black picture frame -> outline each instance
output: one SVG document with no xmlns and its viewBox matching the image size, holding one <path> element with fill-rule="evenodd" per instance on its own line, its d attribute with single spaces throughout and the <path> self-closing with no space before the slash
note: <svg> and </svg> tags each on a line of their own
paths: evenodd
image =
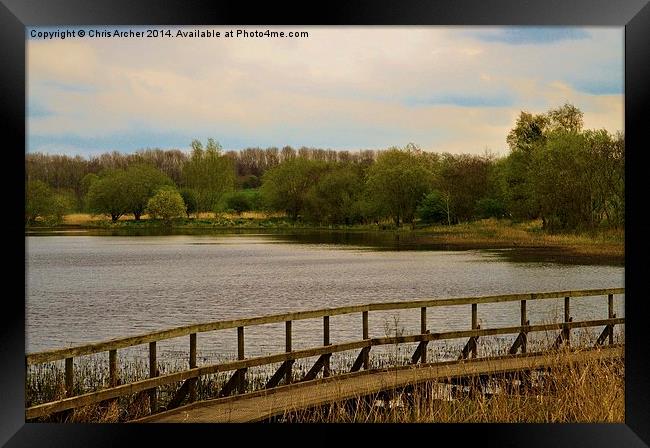
<svg viewBox="0 0 650 448">
<path fill-rule="evenodd" d="M 0 0 L 1 100 L 4 151 L 12 165 L 3 172 L 11 202 L 5 223 L 10 228 L 10 267 L 18 271 L 25 256 L 23 212 L 24 208 L 24 154 L 19 154 L 18 147 L 25 147 L 25 27 L 41 25 L 231 24 L 308 25 L 563 25 L 625 26 L 625 91 L 626 181 L 626 260 L 625 271 L 626 357 L 625 424 L 517 425 L 513 424 L 463 425 L 378 425 L 353 427 L 365 433 L 362 440 L 343 435 L 341 425 L 318 427 L 311 433 L 293 441 L 283 439 L 286 425 L 254 426 L 226 426 L 231 436 L 248 438 L 257 432 L 266 437 L 277 433 L 277 441 L 309 443 L 316 437 L 327 443 L 367 443 L 369 437 L 397 436 L 404 443 L 436 443 L 446 439 L 462 444 L 474 436 L 478 443 L 500 446 L 647 446 L 650 442 L 650 400 L 645 327 L 648 306 L 642 290 L 649 269 L 644 256 L 647 252 L 642 213 L 643 183 L 644 121 L 650 114 L 650 9 L 647 0 L 513 0 L 377 1 L 332 1 L 316 4 L 267 2 L 253 5 L 246 2 L 224 1 L 219 2 L 170 0 L 111 1 L 55 0 Z M 223 433 L 224 427 L 212 425 L 133 425 L 27 424 L 24 419 L 25 319 L 24 301 L 17 299 L 25 290 L 24 272 L 8 273 L 13 288 L 3 294 L 0 354 L 0 443 L 10 446 L 110 446 L 135 443 L 135 437 L 146 437 L 142 442 L 168 445 L 176 439 L 185 444 L 197 443 L 206 436 L 215 443 L 230 443 Z M 306 426 L 292 425 L 290 431 L 300 431 Z"/>
</svg>

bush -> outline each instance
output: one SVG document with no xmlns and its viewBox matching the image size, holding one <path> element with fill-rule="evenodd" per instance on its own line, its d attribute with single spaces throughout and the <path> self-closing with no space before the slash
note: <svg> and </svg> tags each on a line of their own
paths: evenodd
<svg viewBox="0 0 650 448">
<path fill-rule="evenodd" d="M 169 187 L 165 187 L 158 190 L 153 197 L 149 199 L 146 209 L 147 213 L 154 218 L 161 218 L 166 222 L 170 222 L 174 218 L 182 216 L 186 213 L 186 208 L 183 199 L 176 189 Z"/>
<path fill-rule="evenodd" d="M 223 201 L 225 210 L 230 210 L 240 214 L 245 211 L 248 211 L 252 209 L 251 201 L 249 197 L 246 193 L 239 191 L 226 194 Z"/>
</svg>

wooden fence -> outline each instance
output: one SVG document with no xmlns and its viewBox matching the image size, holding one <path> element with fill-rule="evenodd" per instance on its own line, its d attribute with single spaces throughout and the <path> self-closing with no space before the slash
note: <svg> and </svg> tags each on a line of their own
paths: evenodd
<svg viewBox="0 0 650 448">
<path fill-rule="evenodd" d="M 235 371 L 219 392 L 219 396 L 227 396 L 236 391 L 243 392 L 247 370 L 252 367 L 278 363 L 283 363 L 266 384 L 267 389 L 292 381 L 292 368 L 294 360 L 318 356 L 317 361 L 300 381 L 314 380 L 322 370 L 324 376 L 330 376 L 330 358 L 333 353 L 361 349 L 350 371 L 369 369 L 369 357 L 372 346 L 419 342 L 411 358 L 412 363 L 426 363 L 427 344 L 432 341 L 463 338 L 469 338 L 458 358 L 477 357 L 478 339 L 484 336 L 514 334 L 518 335 L 509 351 L 511 355 L 527 352 L 527 335 L 532 332 L 560 330 L 553 347 L 570 343 L 570 329 L 605 326 L 595 344 L 613 343 L 614 326 L 624 324 L 624 318 L 617 318 L 614 312 L 613 299 L 615 294 L 624 294 L 624 288 L 603 289 L 515 294 L 491 296 L 376 303 L 282 314 L 260 317 L 203 323 L 68 348 L 51 350 L 26 355 L 26 366 L 65 360 L 65 378 L 66 398 L 26 408 L 26 419 L 32 419 L 136 393 L 149 393 L 151 413 L 157 411 L 157 388 L 162 385 L 183 382 L 165 408 L 170 409 L 177 407 L 186 399 L 191 402 L 196 400 L 196 381 L 201 376 L 220 372 Z M 384 311 L 420 308 L 420 334 L 390 337 L 369 338 L 368 314 L 372 311 Z M 74 376 L 74 357 L 108 352 L 109 370 L 109 387 L 95 392 L 73 396 Z M 237 360 L 197 367 L 197 333 L 237 328 Z M 271 355 L 245 358 L 245 328 L 252 326 L 285 322 L 285 352 Z M 187 370 L 161 375 L 158 370 L 156 345 L 158 341 L 189 335 L 189 362 Z M 117 350 L 142 344 L 149 344 L 149 378 L 120 385 Z M 427 308 L 471 305 L 471 329 L 432 333 L 427 328 Z M 481 329 L 478 323 L 478 304 L 520 302 L 520 326 Z M 298 350 L 292 350 L 292 321 L 323 318 L 323 346 Z M 560 323 L 531 325 L 527 318 L 526 305 L 529 301 L 564 298 L 564 321 Z M 361 313 L 362 340 L 336 344 L 330 344 L 330 316 Z M 570 299 L 606 296 L 608 303 L 608 318 L 599 320 L 574 321 L 570 315 Z"/>
</svg>

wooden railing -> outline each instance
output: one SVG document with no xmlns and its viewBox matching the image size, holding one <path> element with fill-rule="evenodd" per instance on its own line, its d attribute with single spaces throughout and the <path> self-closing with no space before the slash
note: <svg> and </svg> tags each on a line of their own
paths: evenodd
<svg viewBox="0 0 650 448">
<path fill-rule="evenodd" d="M 570 343 L 570 329 L 577 328 L 605 326 L 596 343 L 601 346 L 606 340 L 613 345 L 614 326 L 625 322 L 614 314 L 613 297 L 617 294 L 624 294 L 624 288 L 602 289 L 516 294 L 490 296 L 377 303 L 273 315 L 260 317 L 203 323 L 74 347 L 26 354 L 26 366 L 65 359 L 65 386 L 67 398 L 26 408 L 26 419 L 31 419 L 136 393 L 149 393 L 151 412 L 156 412 L 156 387 L 184 381 L 165 409 L 177 408 L 187 397 L 190 402 L 196 400 L 196 381 L 201 376 L 220 372 L 235 371 L 219 392 L 219 396 L 227 396 L 236 390 L 243 392 L 247 368 L 282 362 L 281 366 L 266 384 L 267 388 L 275 387 L 284 379 L 286 384 L 292 381 L 292 367 L 296 359 L 320 356 L 301 381 L 313 380 L 322 370 L 324 376 L 330 376 L 330 358 L 333 353 L 361 349 L 350 371 L 369 368 L 369 355 L 371 347 L 392 344 L 420 342 L 411 359 L 412 363 L 426 363 L 427 344 L 431 341 L 464 338 L 469 338 L 458 358 L 477 357 L 478 338 L 484 336 L 518 334 L 508 353 L 514 355 L 519 351 L 527 353 L 527 333 L 545 331 L 561 330 L 554 343 L 555 347 Z M 420 308 L 420 333 L 404 336 L 369 338 L 368 314 L 372 311 L 385 311 Z M 74 357 L 108 352 L 109 368 L 109 387 L 99 391 L 73 396 L 74 376 Z M 197 333 L 230 329 L 237 328 L 237 360 L 197 367 Z M 245 357 L 244 331 L 246 327 L 285 322 L 285 353 L 249 358 Z M 149 362 L 150 378 L 120 385 L 116 350 L 149 343 Z M 156 343 L 160 341 L 189 335 L 189 364 L 187 370 L 163 375 L 158 373 Z M 452 306 L 471 305 L 471 329 L 432 333 L 427 328 L 427 308 Z M 478 325 L 478 304 L 512 302 L 520 302 L 521 317 L 519 326 L 483 329 Z M 526 305 L 528 301 L 564 298 L 564 322 L 560 323 L 531 325 L 527 318 Z M 298 350 L 292 350 L 292 321 L 323 318 L 323 346 Z M 362 340 L 337 344 L 330 344 L 330 316 L 361 313 L 362 323 Z M 608 319 L 574 322 L 570 315 L 570 298 L 608 296 Z"/>
</svg>

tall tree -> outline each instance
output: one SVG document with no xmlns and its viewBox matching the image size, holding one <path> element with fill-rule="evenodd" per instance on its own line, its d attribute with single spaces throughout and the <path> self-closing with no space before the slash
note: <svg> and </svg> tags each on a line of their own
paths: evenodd
<svg viewBox="0 0 650 448">
<path fill-rule="evenodd" d="M 417 205 L 427 192 L 431 189 L 433 177 L 432 173 L 426 169 L 414 151 L 392 148 L 381 153 L 374 164 L 368 169 L 367 189 L 372 201 L 376 204 L 380 205 L 385 215 L 393 219 L 398 228 L 402 222 L 412 222 L 414 217 Z"/>
<path fill-rule="evenodd" d="M 235 169 L 233 160 L 221 154 L 222 147 L 212 139 L 208 139 L 205 150 L 198 140 L 192 141 L 192 152 L 188 161 L 184 164 L 182 174 L 184 185 L 194 190 L 197 196 L 198 211 L 212 211 L 218 204 L 223 194 L 234 189 L 235 183 Z"/>
</svg>

